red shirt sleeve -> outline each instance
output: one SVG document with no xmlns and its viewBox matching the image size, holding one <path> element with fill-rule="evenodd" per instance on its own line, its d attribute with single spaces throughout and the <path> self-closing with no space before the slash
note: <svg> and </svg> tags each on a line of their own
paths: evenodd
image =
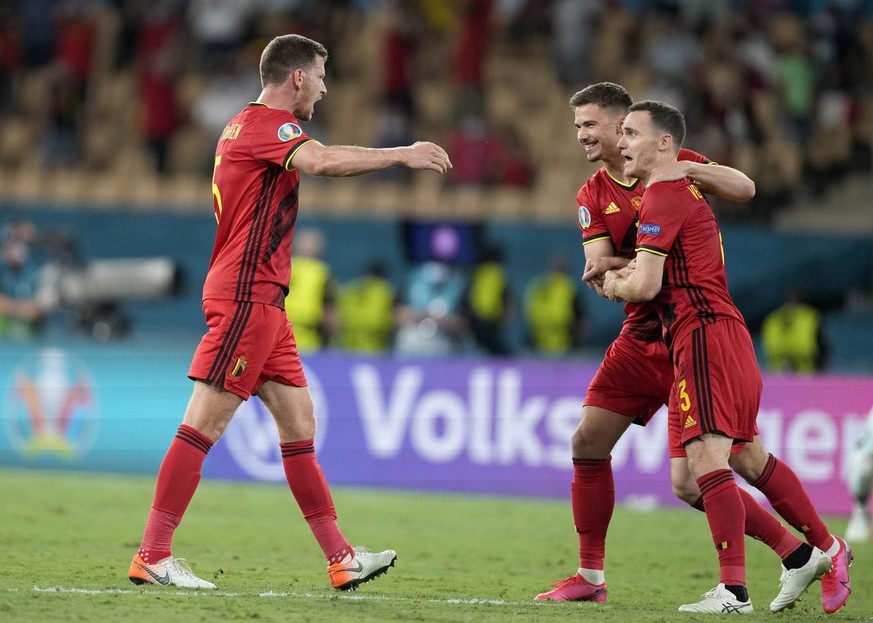
<svg viewBox="0 0 873 623">
<path fill-rule="evenodd" d="M 684 208 L 677 190 L 688 186 L 688 179 L 669 182 L 657 183 L 648 188 L 644 194 L 640 208 L 640 220 L 637 232 L 637 241 L 636 248 L 637 252 L 644 251 L 666 257 L 679 233 L 688 213 Z"/>
<path fill-rule="evenodd" d="M 610 234 L 607 227 L 601 210 L 595 197 L 591 196 L 591 182 L 589 181 L 580 188 L 577 194 L 578 216 L 578 221 L 583 237 L 583 245 L 599 239 L 610 238 Z"/>
<path fill-rule="evenodd" d="M 704 164 L 708 164 L 713 163 L 710 159 L 692 150 L 684 148 L 681 148 L 678 153 L 677 159 L 682 160 L 691 161 Z"/>
<path fill-rule="evenodd" d="M 289 114 L 277 114 L 268 116 L 261 120 L 253 134 L 252 147 L 252 153 L 255 158 L 261 161 L 277 164 L 289 170 L 294 169 L 291 165 L 291 159 L 298 148 L 305 143 L 312 140 L 303 130 L 295 118 Z"/>
</svg>

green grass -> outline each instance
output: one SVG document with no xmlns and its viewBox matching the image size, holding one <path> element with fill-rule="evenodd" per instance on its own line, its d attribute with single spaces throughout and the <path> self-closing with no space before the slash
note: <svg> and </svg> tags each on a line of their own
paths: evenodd
<svg viewBox="0 0 873 623">
<path fill-rule="evenodd" d="M 398 567 L 353 593 L 338 593 L 328 588 L 324 561 L 286 486 L 203 481 L 174 542 L 174 554 L 187 557 L 196 573 L 219 584 L 218 592 L 201 592 L 132 585 L 126 578 L 127 566 L 139 543 L 153 488 L 153 478 L 0 470 L 0 621 L 247 621 L 430 621 L 491 623 L 510 621 L 712 621 L 710 616 L 678 615 L 676 607 L 713 587 L 717 581 L 717 562 L 703 515 L 687 509 L 642 511 L 616 509 L 608 545 L 607 575 L 610 592 L 608 604 L 566 603 L 535 604 L 531 599 L 554 579 L 571 575 L 577 567 L 576 541 L 568 502 L 525 499 L 414 494 L 380 490 L 334 490 L 341 525 L 352 543 L 399 551 Z M 817 583 L 794 611 L 772 616 L 766 608 L 778 589 L 779 560 L 761 544 L 748 541 L 748 581 L 757 616 L 799 620 L 873 621 L 873 545 L 857 546 L 852 579 L 855 592 L 844 609 L 828 618 L 821 612 Z M 846 521 L 834 519 L 831 528 L 842 532 Z"/>
</svg>

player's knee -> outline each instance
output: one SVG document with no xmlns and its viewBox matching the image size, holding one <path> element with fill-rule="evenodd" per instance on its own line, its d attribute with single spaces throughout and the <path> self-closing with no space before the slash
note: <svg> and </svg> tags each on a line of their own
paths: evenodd
<svg viewBox="0 0 873 623">
<path fill-rule="evenodd" d="M 761 457 L 755 456 L 744 457 L 742 453 L 735 455 L 731 455 L 729 459 L 729 464 L 732 469 L 750 484 L 755 483 L 762 475 L 767 463 L 766 455 L 761 461 Z"/>
<path fill-rule="evenodd" d="M 571 439 L 572 449 L 572 457 L 582 459 L 603 459 L 609 456 L 611 448 L 606 447 L 598 441 L 595 435 L 591 435 L 581 424 L 575 431 Z"/>
<path fill-rule="evenodd" d="M 695 504 L 701 496 L 700 491 L 695 482 L 691 478 L 677 477 L 671 479 L 671 487 L 674 494 L 677 498 L 689 505 Z"/>
</svg>

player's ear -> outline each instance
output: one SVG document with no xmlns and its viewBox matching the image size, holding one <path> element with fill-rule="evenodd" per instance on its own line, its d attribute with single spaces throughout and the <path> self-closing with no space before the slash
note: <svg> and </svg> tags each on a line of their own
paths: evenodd
<svg viewBox="0 0 873 623">
<path fill-rule="evenodd" d="M 659 149 L 662 151 L 667 151 L 672 149 L 673 143 L 673 139 L 672 135 L 668 134 L 663 134 L 659 140 Z"/>
<path fill-rule="evenodd" d="M 303 69 L 298 68 L 298 69 L 293 70 L 289 78 L 293 83 L 295 87 L 299 88 L 303 85 L 305 78 Z"/>
</svg>

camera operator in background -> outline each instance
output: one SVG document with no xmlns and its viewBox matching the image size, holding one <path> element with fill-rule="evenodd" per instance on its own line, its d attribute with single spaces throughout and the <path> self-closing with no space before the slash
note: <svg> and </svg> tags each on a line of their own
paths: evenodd
<svg viewBox="0 0 873 623">
<path fill-rule="evenodd" d="M 0 244 L 0 253 L 2 260 L 0 267 L 0 336 L 21 339 L 30 338 L 41 329 L 45 311 L 37 299 L 40 267 L 34 256 L 34 249 L 37 239 L 37 228 L 28 220 L 17 220 L 11 222 L 4 227 Z"/>
</svg>

